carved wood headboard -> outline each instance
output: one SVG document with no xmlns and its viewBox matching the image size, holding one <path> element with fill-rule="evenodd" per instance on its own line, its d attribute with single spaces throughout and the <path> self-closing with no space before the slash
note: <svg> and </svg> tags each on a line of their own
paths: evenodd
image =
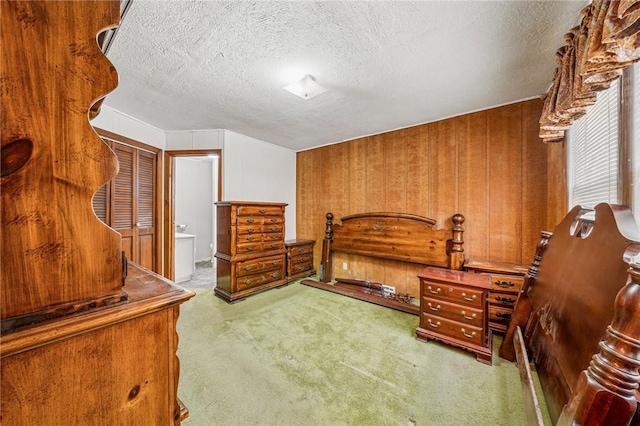
<svg viewBox="0 0 640 426">
<path fill-rule="evenodd" d="M 463 238 L 464 215 L 456 214 L 452 217 L 453 229 L 435 229 L 436 220 L 412 214 L 375 212 L 351 215 L 341 218 L 341 224 L 333 224 L 333 213 L 327 213 L 325 236 L 323 241 L 321 265 L 322 271 L 320 280 L 328 283 L 332 278 L 332 252 L 339 252 L 454 269 L 461 270 L 464 261 Z"/>
<path fill-rule="evenodd" d="M 543 238 L 514 310 L 514 315 L 499 354 L 508 359 L 512 358 L 512 348 L 518 353 L 518 345 L 510 348 L 511 336 L 521 336 L 518 327 L 524 330 L 523 341 L 538 371 L 547 407 L 553 421 L 559 424 L 571 424 L 575 420 L 580 424 L 627 424 L 636 407 L 635 391 L 639 379 L 638 372 L 640 365 L 640 265 L 628 265 L 631 256 L 640 252 L 640 236 L 631 212 L 627 208 L 600 203 L 595 209 L 595 219 L 588 217 L 589 211 L 576 207 L 569 212 L 552 234 L 544 233 Z"/>
</svg>

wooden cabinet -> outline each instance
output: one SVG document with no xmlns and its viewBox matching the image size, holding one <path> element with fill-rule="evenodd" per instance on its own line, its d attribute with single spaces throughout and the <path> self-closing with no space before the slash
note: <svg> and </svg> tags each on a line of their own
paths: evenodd
<svg viewBox="0 0 640 426">
<path fill-rule="evenodd" d="M 286 251 L 284 242 L 285 228 L 285 203 L 274 203 L 231 201 L 215 203 L 217 207 L 217 251 L 215 255 L 217 263 L 217 281 L 215 292 L 217 296 L 230 303 L 238 301 L 254 293 L 286 284 Z"/>
<path fill-rule="evenodd" d="M 464 272 L 431 267 L 428 267 L 418 274 L 420 281 L 420 323 L 416 331 L 417 339 L 422 340 L 434 339 L 475 353 L 478 361 L 491 365 L 491 354 L 492 344 L 491 333 L 488 327 L 487 295 L 491 285 L 489 278 L 485 276 Z"/>
<path fill-rule="evenodd" d="M 313 249 L 315 244 L 315 240 L 296 239 L 284 241 L 287 252 L 286 256 L 287 264 L 287 273 L 286 273 L 288 282 L 294 281 L 297 279 L 315 275 L 316 272 L 313 267 Z"/>
<path fill-rule="evenodd" d="M 0 404 L 3 424 L 12 425 L 129 425 L 137 424 L 172 425 L 178 424 L 185 411 L 177 397 L 179 361 L 176 355 L 177 345 L 176 323 L 179 313 L 179 304 L 194 296 L 171 282 L 130 262 L 126 286 L 128 302 L 101 309 L 96 309 L 43 322 L 36 327 L 26 327 L 2 336 L 0 370 L 1 378 Z"/>
<path fill-rule="evenodd" d="M 494 331 L 501 332 L 505 332 L 508 327 L 519 291 L 523 284 L 525 275 L 527 270 L 522 266 L 515 263 L 473 260 L 465 265 L 467 271 L 481 274 L 489 276 L 491 280 L 491 289 L 489 293 L 489 327 Z"/>
<path fill-rule="evenodd" d="M 116 176 L 119 159 L 95 132 L 88 120 L 91 104 L 117 87 L 117 74 L 98 44 L 98 32 L 118 26 L 121 3 L 114 1 L 1 1 L 2 31 L 0 39 L 3 103 L 12 107 L 0 110 L 0 134 L 2 138 L 2 178 L 0 182 L 2 244 L 0 251 L 0 423 L 8 425 L 177 425 L 187 414 L 176 396 L 179 372 L 176 325 L 180 304 L 195 295 L 143 268 L 122 258 L 122 236 L 99 220 L 92 208 L 92 198 L 103 184 Z M 143 225 L 148 224 L 150 193 L 145 191 L 146 204 L 139 206 L 137 220 Z M 107 214 L 106 203 L 98 214 Z M 121 169 L 129 167 L 122 158 Z"/>
</svg>

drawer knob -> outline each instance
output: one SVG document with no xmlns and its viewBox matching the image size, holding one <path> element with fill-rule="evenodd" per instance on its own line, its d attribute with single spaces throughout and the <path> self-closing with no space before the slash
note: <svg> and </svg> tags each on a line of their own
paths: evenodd
<svg viewBox="0 0 640 426">
<path fill-rule="evenodd" d="M 254 250 L 254 246 L 248 246 L 246 247 L 247 251 L 252 251 Z"/>
<path fill-rule="evenodd" d="M 271 244 L 271 248 L 276 248 L 279 246 L 276 244 Z"/>
<path fill-rule="evenodd" d="M 441 309 L 441 305 L 439 304 L 434 307 L 433 307 L 431 303 L 429 301 L 428 305 L 429 309 L 433 311 L 439 311 Z"/>
<path fill-rule="evenodd" d="M 271 218 L 270 220 L 272 223 L 277 222 L 278 219 L 276 218 Z"/>
<path fill-rule="evenodd" d="M 507 288 L 514 287 L 514 283 L 510 281 L 502 281 L 498 280 L 495 282 L 495 286 L 496 285 L 503 288 Z"/>
<path fill-rule="evenodd" d="M 430 326 L 434 328 L 438 328 L 441 324 L 440 321 L 435 322 L 435 323 L 430 319 L 427 320 Z"/>
<path fill-rule="evenodd" d="M 247 219 L 246 222 L 250 224 L 254 222 L 254 219 Z"/>
<path fill-rule="evenodd" d="M 251 279 L 247 279 L 243 282 L 247 285 L 249 285 L 253 282 L 252 281 Z"/>
<path fill-rule="evenodd" d="M 278 265 L 279 263 L 279 261 L 275 260 L 273 262 L 272 260 L 272 265 Z"/>
<path fill-rule="evenodd" d="M 504 297 L 500 297 L 496 296 L 495 299 L 497 302 L 508 303 L 514 303 L 516 299 Z"/>
<path fill-rule="evenodd" d="M 467 296 L 465 292 L 464 291 L 461 295 L 464 299 L 468 301 L 472 301 L 476 300 L 477 296 L 475 294 L 470 297 Z"/>
<path fill-rule="evenodd" d="M 466 319 L 471 320 L 476 319 L 477 316 L 476 313 L 472 313 L 472 315 L 467 315 L 465 311 L 461 311 L 461 315 Z"/>
<path fill-rule="evenodd" d="M 247 231 L 248 233 L 252 233 L 256 231 L 252 228 L 248 228 Z"/>
<path fill-rule="evenodd" d="M 249 236 L 247 237 L 246 238 L 247 241 L 251 241 L 255 238 L 253 236 Z"/>
<path fill-rule="evenodd" d="M 278 275 L 278 273 L 276 272 L 272 273 L 271 276 L 272 278 L 276 278 Z"/>
<path fill-rule="evenodd" d="M 253 266 L 247 265 L 246 267 L 245 265 L 243 269 L 246 271 L 249 271 L 253 269 Z"/>
<path fill-rule="evenodd" d="M 474 330 L 471 334 L 467 334 L 465 328 L 461 328 L 461 331 L 464 336 L 468 338 L 474 338 L 476 336 L 476 332 Z"/>
<path fill-rule="evenodd" d="M 277 231 L 278 229 L 278 227 L 276 226 L 272 226 L 271 229 L 273 231 Z"/>
<path fill-rule="evenodd" d="M 266 213 L 267 210 L 265 209 L 260 209 L 259 212 L 263 214 Z"/>
<path fill-rule="evenodd" d="M 436 294 L 441 293 L 441 288 L 437 288 L 436 290 L 433 290 L 431 286 L 428 286 L 428 289 L 431 293 Z"/>
</svg>

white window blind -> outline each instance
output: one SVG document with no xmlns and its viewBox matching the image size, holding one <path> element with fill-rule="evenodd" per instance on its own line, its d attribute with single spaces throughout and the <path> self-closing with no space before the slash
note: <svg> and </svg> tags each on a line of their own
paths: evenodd
<svg viewBox="0 0 640 426">
<path fill-rule="evenodd" d="M 596 103 L 588 108 L 585 116 L 575 122 L 570 128 L 568 134 L 568 162 L 569 208 L 578 205 L 587 208 L 592 208 L 600 202 L 619 203 L 618 185 L 619 179 L 619 116 L 620 92 L 618 79 L 612 83 L 610 89 L 598 93 Z"/>
<path fill-rule="evenodd" d="M 631 95 L 630 97 L 631 101 L 630 105 L 631 111 L 632 121 L 630 132 L 631 144 L 630 142 L 631 159 L 632 163 L 631 167 L 632 175 L 631 191 L 632 201 L 632 210 L 636 219 L 636 222 L 640 223 L 640 62 L 636 62 L 632 66 L 631 70 L 632 74 Z"/>
</svg>

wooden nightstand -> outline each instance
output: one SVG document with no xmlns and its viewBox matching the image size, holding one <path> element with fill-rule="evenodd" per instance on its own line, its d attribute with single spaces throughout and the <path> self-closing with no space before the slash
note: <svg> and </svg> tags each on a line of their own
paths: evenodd
<svg viewBox="0 0 640 426">
<path fill-rule="evenodd" d="M 287 269 L 287 279 L 289 283 L 300 278 L 311 276 L 317 274 L 313 267 L 313 249 L 315 244 L 315 240 L 295 239 L 285 241 Z"/>
<path fill-rule="evenodd" d="M 490 261 L 473 260 L 464 266 L 467 271 L 486 275 L 491 278 L 491 289 L 489 293 L 489 327 L 494 331 L 501 332 L 505 332 L 509 324 L 517 297 L 521 287 L 522 287 L 527 269 L 520 265 L 514 263 Z"/>
<path fill-rule="evenodd" d="M 466 350 L 475 353 L 478 361 L 491 366 L 492 337 L 488 325 L 487 297 L 491 284 L 489 277 L 483 275 L 437 268 L 428 267 L 418 274 L 420 281 L 420 323 L 416 331 L 417 339 L 425 341 L 429 339 L 434 339 Z"/>
</svg>

